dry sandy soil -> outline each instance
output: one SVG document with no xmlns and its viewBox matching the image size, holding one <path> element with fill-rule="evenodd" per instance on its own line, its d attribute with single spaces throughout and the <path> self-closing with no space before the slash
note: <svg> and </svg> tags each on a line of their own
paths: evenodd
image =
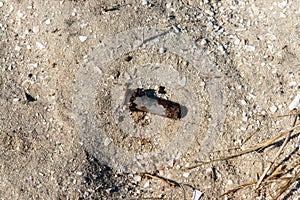
<svg viewBox="0 0 300 200">
<path fill-rule="evenodd" d="M 300 193 L 299 184 L 298 122 L 293 124 L 296 111 L 289 111 L 289 105 L 299 92 L 300 84 L 300 1 L 276 0 L 253 0 L 249 1 L 231 0 L 203 0 L 199 1 L 185 0 L 109 0 L 51 0 L 0 0 L 0 113 L 0 199 L 191 199 L 195 191 L 202 191 L 201 199 L 297 199 Z M 178 121 L 147 113 L 130 112 L 124 103 L 126 89 L 144 88 L 158 90 L 159 86 L 165 87 L 166 94 L 159 94 L 163 98 L 180 103 L 187 108 L 187 114 Z M 286 134 L 266 145 L 256 146 L 289 130 L 293 125 L 297 126 L 289 138 Z M 252 152 L 219 161 L 213 160 L 237 154 L 253 147 Z M 273 163 L 272 167 L 258 186 L 264 170 Z M 249 184 L 236 191 L 221 195 L 239 186 Z M 275 156 L 282 146 L 280 154 Z"/>
</svg>

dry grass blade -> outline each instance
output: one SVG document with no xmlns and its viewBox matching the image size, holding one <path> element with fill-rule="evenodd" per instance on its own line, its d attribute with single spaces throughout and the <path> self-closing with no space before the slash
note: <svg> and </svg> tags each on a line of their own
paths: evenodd
<svg viewBox="0 0 300 200">
<path fill-rule="evenodd" d="M 177 182 L 173 180 L 168 179 L 160 176 L 148 173 L 140 173 L 142 174 L 137 174 L 143 177 L 145 177 L 153 179 L 159 180 L 163 182 L 171 187 L 180 187 L 180 184 Z"/>
<path fill-rule="evenodd" d="M 251 181 L 253 182 L 249 182 L 238 186 L 233 189 L 230 190 L 225 193 L 224 193 L 219 197 L 222 197 L 231 193 L 234 193 L 239 190 L 245 187 L 254 185 L 258 182 L 256 181 Z"/>
<path fill-rule="evenodd" d="M 280 139 L 287 136 L 291 134 L 291 131 L 295 130 L 295 129 L 300 127 L 300 125 L 297 125 L 282 133 L 262 143 L 241 151 L 242 152 L 240 152 L 236 154 L 221 158 L 216 159 L 209 161 L 202 162 L 187 168 L 186 168 L 182 170 L 190 170 L 199 167 L 203 165 L 208 164 L 219 161 L 222 161 L 234 158 L 251 152 L 256 151 L 262 148 L 264 148 L 274 143 Z"/>
<path fill-rule="evenodd" d="M 258 189 L 263 180 L 266 176 L 269 171 L 272 167 L 284 148 L 288 142 L 291 135 L 294 129 L 291 129 L 287 134 L 285 138 L 284 142 L 274 157 L 269 165 L 264 171 L 258 182 L 256 186 L 256 189 Z M 298 117 L 297 115 L 294 119 L 292 127 L 295 128 L 296 126 L 295 127 Z"/>
<path fill-rule="evenodd" d="M 286 190 L 300 178 L 300 172 L 298 169 L 298 173 L 292 178 L 286 181 L 282 188 L 280 190 L 273 199 L 276 200 L 283 194 Z"/>
</svg>

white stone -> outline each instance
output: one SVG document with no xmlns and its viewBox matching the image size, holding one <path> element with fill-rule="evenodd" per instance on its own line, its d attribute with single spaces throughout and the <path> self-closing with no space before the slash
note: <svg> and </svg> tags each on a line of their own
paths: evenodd
<svg viewBox="0 0 300 200">
<path fill-rule="evenodd" d="M 134 176 L 133 178 L 137 184 L 139 182 L 142 180 L 142 177 L 138 175 Z"/>
<path fill-rule="evenodd" d="M 164 53 L 168 50 L 164 47 L 161 47 L 159 50 L 160 53 Z"/>
<path fill-rule="evenodd" d="M 300 101 L 300 93 L 297 94 L 297 95 L 293 100 L 289 106 L 289 110 L 293 110 L 298 108 Z"/>
<path fill-rule="evenodd" d="M 276 112 L 278 108 L 274 105 L 273 105 L 269 108 L 272 113 L 275 113 Z"/>
<path fill-rule="evenodd" d="M 291 87 L 293 87 L 297 85 L 297 82 L 295 81 L 291 81 L 288 85 Z"/>
<path fill-rule="evenodd" d="M 185 178 L 189 178 L 188 177 L 190 174 L 191 173 L 185 172 L 184 171 L 183 175 Z"/>
<path fill-rule="evenodd" d="M 221 44 L 220 46 L 219 44 L 218 49 L 223 55 L 227 53 L 226 52 L 223 46 Z"/>
<path fill-rule="evenodd" d="M 142 5 L 148 5 L 148 0 L 142 0 Z"/>
<path fill-rule="evenodd" d="M 39 31 L 39 26 L 33 26 L 32 29 L 33 33 L 38 33 Z"/>
<path fill-rule="evenodd" d="M 79 40 L 82 42 L 86 41 L 87 40 L 87 36 L 79 36 Z"/>
<path fill-rule="evenodd" d="M 269 38 L 270 40 L 275 41 L 276 40 L 276 36 L 274 35 L 270 35 Z"/>
<path fill-rule="evenodd" d="M 240 39 L 238 38 L 236 38 L 234 42 L 235 46 L 236 45 L 240 44 Z"/>
<path fill-rule="evenodd" d="M 106 138 L 104 141 L 104 146 L 107 146 L 111 144 L 112 140 L 111 138 Z"/>
<path fill-rule="evenodd" d="M 46 19 L 45 22 L 46 25 L 49 25 L 51 23 L 51 19 Z"/>
<path fill-rule="evenodd" d="M 283 9 L 284 8 L 285 8 L 287 4 L 287 0 L 285 0 L 277 4 L 279 8 Z"/>
<path fill-rule="evenodd" d="M 241 101 L 242 106 L 243 105 L 247 105 L 247 101 L 244 99 L 242 100 Z"/>
<path fill-rule="evenodd" d="M 36 42 L 36 45 L 39 50 L 40 48 L 40 50 L 45 48 L 45 46 L 40 42 Z"/>
<path fill-rule="evenodd" d="M 286 18 L 286 15 L 285 14 L 281 12 L 279 16 L 281 18 Z"/>
<path fill-rule="evenodd" d="M 181 86 L 185 86 L 187 81 L 186 77 L 182 77 L 179 81 L 179 83 Z"/>
<path fill-rule="evenodd" d="M 192 200 L 199 200 L 203 193 L 204 192 L 202 192 L 199 190 L 195 189 L 193 195 Z"/>
<path fill-rule="evenodd" d="M 150 181 L 148 179 L 144 185 L 144 188 L 148 188 L 150 185 Z"/>
<path fill-rule="evenodd" d="M 170 9 L 172 7 L 172 3 L 167 3 L 166 6 L 167 9 Z"/>
<path fill-rule="evenodd" d="M 13 98 L 13 102 L 17 102 L 20 101 L 20 98 Z"/>
<path fill-rule="evenodd" d="M 255 47 L 254 46 L 246 45 L 245 48 L 246 50 L 251 51 L 255 51 Z"/>
<path fill-rule="evenodd" d="M 84 175 L 83 174 L 83 172 L 79 171 L 77 171 L 76 174 L 80 176 Z"/>
<path fill-rule="evenodd" d="M 20 51 L 21 49 L 21 47 L 17 45 L 16 47 L 15 45 L 15 51 Z"/>
<path fill-rule="evenodd" d="M 0 8 L 4 6 L 4 3 L 2 2 L 0 2 Z"/>
<path fill-rule="evenodd" d="M 214 14 L 214 12 L 210 10 L 205 10 L 205 13 L 211 16 L 215 15 Z"/>
<path fill-rule="evenodd" d="M 207 44 L 208 43 L 206 39 L 202 39 L 200 43 L 202 46 L 206 46 Z"/>
<path fill-rule="evenodd" d="M 167 164 L 171 167 L 175 166 L 174 165 L 174 160 L 172 159 L 168 161 Z"/>
</svg>

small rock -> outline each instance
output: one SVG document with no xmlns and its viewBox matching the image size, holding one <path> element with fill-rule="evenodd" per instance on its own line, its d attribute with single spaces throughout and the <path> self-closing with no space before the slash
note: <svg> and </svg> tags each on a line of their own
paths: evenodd
<svg viewBox="0 0 300 200">
<path fill-rule="evenodd" d="M 46 19 L 45 22 L 46 25 L 49 25 L 51 23 L 51 19 Z"/>
<path fill-rule="evenodd" d="M 148 0 L 142 0 L 142 5 L 148 5 Z"/>
<path fill-rule="evenodd" d="M 104 146 L 107 146 L 111 144 L 112 140 L 111 138 L 106 138 L 104 141 Z"/>
<path fill-rule="evenodd" d="M 168 50 L 164 47 L 161 47 L 159 50 L 160 53 L 164 53 Z"/>
<path fill-rule="evenodd" d="M 226 54 L 226 51 L 222 45 L 220 45 L 219 44 L 218 49 L 223 55 Z"/>
<path fill-rule="evenodd" d="M 77 171 L 76 174 L 80 176 L 84 175 L 83 174 L 83 172 L 79 171 Z"/>
<path fill-rule="evenodd" d="M 189 178 L 188 177 L 190 174 L 191 173 L 185 172 L 184 171 L 183 175 L 185 178 Z"/>
<path fill-rule="evenodd" d="M 235 46 L 236 45 L 240 44 L 240 39 L 238 38 L 237 37 L 234 41 Z"/>
<path fill-rule="evenodd" d="M 246 45 L 245 48 L 246 50 L 251 51 L 255 51 L 255 47 L 254 46 Z"/>
<path fill-rule="evenodd" d="M 208 43 L 207 39 L 202 39 L 200 43 L 201 45 L 202 46 L 206 46 Z"/>
<path fill-rule="evenodd" d="M 181 86 L 185 86 L 187 81 L 186 77 L 182 77 L 179 81 L 179 83 Z"/>
<path fill-rule="evenodd" d="M 2 2 L 0 2 L 0 8 L 4 6 L 4 3 Z"/>
<path fill-rule="evenodd" d="M 171 167 L 175 166 L 174 165 L 174 160 L 172 159 L 168 161 L 167 164 Z"/>
<path fill-rule="evenodd" d="M 243 105 L 247 105 L 247 101 L 243 99 L 242 101 L 241 99 L 241 104 Z"/>
<path fill-rule="evenodd" d="M 289 110 L 292 110 L 297 109 L 300 103 L 300 93 L 298 94 L 297 95 L 293 100 L 289 106 Z"/>
<path fill-rule="evenodd" d="M 274 35 L 270 35 L 269 38 L 270 40 L 275 41 L 276 40 L 276 36 Z"/>
<path fill-rule="evenodd" d="M 21 47 L 17 45 L 16 47 L 15 45 L 15 51 L 20 51 L 21 49 Z"/>
<path fill-rule="evenodd" d="M 39 31 L 39 26 L 33 26 L 32 29 L 33 33 L 38 33 Z"/>
<path fill-rule="evenodd" d="M 20 101 L 20 98 L 15 98 L 14 97 L 13 102 L 17 102 Z"/>
<path fill-rule="evenodd" d="M 40 48 L 40 50 L 45 48 L 43 44 L 40 42 L 36 42 L 36 45 L 39 50 Z"/>
<path fill-rule="evenodd" d="M 291 81 L 288 85 L 291 87 L 293 87 L 297 85 L 297 82 L 295 81 Z"/>
<path fill-rule="evenodd" d="M 172 26 L 172 27 L 177 34 L 178 32 L 179 34 L 180 30 L 177 26 L 173 25 Z"/>
<path fill-rule="evenodd" d="M 148 188 L 150 185 L 150 181 L 149 180 L 147 181 L 146 182 L 143 187 L 146 188 Z"/>
<path fill-rule="evenodd" d="M 272 113 L 275 113 L 277 111 L 277 107 L 274 105 L 273 105 L 269 108 Z"/>
<path fill-rule="evenodd" d="M 172 3 L 167 3 L 166 6 L 167 9 L 170 9 L 172 7 Z"/>
<path fill-rule="evenodd" d="M 203 193 L 204 192 L 202 192 L 199 190 L 195 189 L 193 195 L 192 200 L 199 200 Z"/>
<path fill-rule="evenodd" d="M 205 13 L 209 15 L 210 16 L 214 16 L 214 12 L 210 10 L 205 10 Z"/>
<path fill-rule="evenodd" d="M 137 183 L 141 181 L 142 179 L 142 177 L 138 175 L 137 175 L 133 177 L 134 181 Z"/>
<path fill-rule="evenodd" d="M 87 36 L 79 36 L 79 40 L 82 42 L 86 41 L 87 40 Z"/>
</svg>

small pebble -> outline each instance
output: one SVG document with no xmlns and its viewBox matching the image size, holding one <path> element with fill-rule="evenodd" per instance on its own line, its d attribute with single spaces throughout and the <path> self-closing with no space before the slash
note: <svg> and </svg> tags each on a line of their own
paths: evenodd
<svg viewBox="0 0 300 200">
<path fill-rule="evenodd" d="M 171 167 L 175 166 L 174 165 L 174 160 L 172 159 L 173 160 L 170 160 L 166 163 Z"/>
<path fill-rule="evenodd" d="M 49 25 L 51 23 L 51 19 L 46 19 L 45 22 L 46 25 Z"/>
<path fill-rule="evenodd" d="M 298 108 L 300 101 L 300 93 L 298 94 L 297 95 L 290 104 L 289 106 L 289 110 L 293 110 Z"/>
<path fill-rule="evenodd" d="M 245 48 L 246 50 L 251 51 L 255 51 L 255 47 L 254 46 L 246 45 Z"/>
<path fill-rule="evenodd" d="M 222 45 L 220 45 L 219 44 L 218 49 L 223 55 L 226 54 L 226 51 Z"/>
<path fill-rule="evenodd" d="M 79 40 L 82 42 L 86 41 L 87 40 L 87 36 L 79 36 Z"/>
<path fill-rule="evenodd" d="M 207 39 L 202 39 L 200 43 L 202 46 L 206 46 L 208 43 Z"/>
<path fill-rule="evenodd" d="M 186 77 L 182 77 L 179 81 L 179 83 L 181 86 L 185 86 L 187 81 Z"/>
<path fill-rule="evenodd" d="M 21 49 L 21 47 L 19 46 L 15 46 L 15 51 L 20 51 Z"/>
<path fill-rule="evenodd" d="M 288 85 L 291 87 L 293 87 L 297 85 L 297 82 L 295 81 L 291 81 Z"/>
<path fill-rule="evenodd" d="M 150 186 L 150 182 L 151 181 L 147 180 L 143 187 L 146 188 L 148 188 Z"/>
<path fill-rule="evenodd" d="M 142 177 L 138 175 L 134 176 L 133 178 L 137 184 L 139 182 L 142 180 Z"/>
<path fill-rule="evenodd" d="M 185 178 L 189 178 L 188 177 L 190 174 L 191 173 L 185 172 L 184 171 L 183 175 Z"/>
<path fill-rule="evenodd" d="M 159 50 L 160 53 L 164 53 L 168 50 L 164 47 L 161 47 Z"/>
<path fill-rule="evenodd" d="M 243 99 L 242 101 L 241 99 L 241 104 L 243 105 L 247 105 L 247 101 Z"/>
<path fill-rule="evenodd" d="M 236 38 L 234 42 L 235 46 L 236 45 L 240 44 L 240 39 Z"/>
<path fill-rule="evenodd" d="M 269 108 L 272 113 L 275 113 L 277 111 L 277 107 L 274 105 L 273 105 Z"/>
<path fill-rule="evenodd" d="M 104 146 L 107 146 L 111 144 L 112 140 L 111 138 L 106 138 L 104 141 Z"/>
<path fill-rule="evenodd" d="M 83 172 L 79 171 L 77 171 L 76 174 L 80 176 L 84 175 L 83 174 Z"/>
<path fill-rule="evenodd" d="M 14 97 L 13 102 L 17 102 L 20 101 L 20 98 L 15 98 Z"/>
<path fill-rule="evenodd" d="M 39 26 L 33 26 L 32 29 L 33 33 L 38 33 L 39 31 Z"/>
<path fill-rule="evenodd" d="M 202 192 L 199 190 L 195 189 L 193 195 L 192 200 L 199 200 L 203 193 L 204 192 Z"/>
<path fill-rule="evenodd" d="M 40 50 L 45 48 L 43 44 L 40 42 L 36 42 L 36 45 L 39 50 L 40 48 Z"/>
<path fill-rule="evenodd" d="M 2 2 L 0 2 L 0 8 L 4 6 L 4 3 Z"/>
<path fill-rule="evenodd" d="M 142 0 L 142 5 L 148 5 L 148 0 Z"/>
<path fill-rule="evenodd" d="M 178 32 L 179 34 L 180 30 L 177 26 L 173 25 L 172 27 L 177 34 Z"/>
<path fill-rule="evenodd" d="M 269 38 L 270 40 L 275 41 L 276 40 L 276 36 L 274 35 L 270 35 Z"/>
</svg>

